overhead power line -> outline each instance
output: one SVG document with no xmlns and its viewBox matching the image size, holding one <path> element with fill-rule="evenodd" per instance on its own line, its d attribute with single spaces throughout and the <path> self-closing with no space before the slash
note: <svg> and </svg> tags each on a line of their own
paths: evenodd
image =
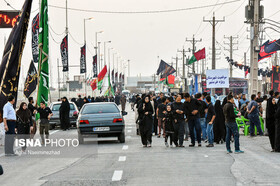
<svg viewBox="0 0 280 186">
<path fill-rule="evenodd" d="M 5 0 L 3 0 L 7 5 L 8 6 L 10 7 L 14 10 L 16 10 L 10 3 Z"/>
<path fill-rule="evenodd" d="M 216 4 L 212 4 L 208 5 L 193 7 L 185 8 L 173 9 L 163 10 L 159 10 L 135 11 L 116 11 L 98 10 L 90 10 L 74 8 L 68 8 L 68 10 L 86 12 L 100 13 L 107 14 L 149 14 L 166 13 L 177 12 L 193 10 L 206 8 L 213 7 L 221 5 L 230 4 L 241 1 L 242 0 L 234 0 L 230 1 Z M 61 9 L 65 9 L 65 7 L 53 5 L 49 5 L 49 7 L 51 7 Z"/>
</svg>

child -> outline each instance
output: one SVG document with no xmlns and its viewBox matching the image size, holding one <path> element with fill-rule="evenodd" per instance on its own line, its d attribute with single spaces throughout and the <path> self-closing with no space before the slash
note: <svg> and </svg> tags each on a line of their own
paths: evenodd
<svg viewBox="0 0 280 186">
<path fill-rule="evenodd" d="M 170 145 L 172 148 L 172 142 L 174 141 L 173 137 L 174 139 L 174 129 L 173 125 L 174 119 L 172 111 L 171 113 L 172 108 L 171 110 L 171 106 L 169 103 L 166 107 L 166 111 L 164 115 L 163 121 L 165 121 L 165 143 L 166 147 L 169 147 L 168 143 L 167 140 L 168 142 L 168 137 L 170 137 Z"/>
</svg>

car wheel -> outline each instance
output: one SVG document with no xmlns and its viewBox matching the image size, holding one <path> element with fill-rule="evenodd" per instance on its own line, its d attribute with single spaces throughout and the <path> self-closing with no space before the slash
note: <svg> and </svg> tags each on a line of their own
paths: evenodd
<svg viewBox="0 0 280 186">
<path fill-rule="evenodd" d="M 84 143 L 84 139 L 80 133 L 78 133 L 78 138 L 79 144 L 83 144 Z"/>
<path fill-rule="evenodd" d="M 125 143 L 125 133 L 123 131 L 118 137 L 118 139 L 120 142 L 121 143 Z"/>
</svg>

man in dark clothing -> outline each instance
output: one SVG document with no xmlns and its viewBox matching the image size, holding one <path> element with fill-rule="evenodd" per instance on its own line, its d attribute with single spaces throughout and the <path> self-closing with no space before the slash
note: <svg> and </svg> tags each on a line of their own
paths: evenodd
<svg viewBox="0 0 280 186">
<path fill-rule="evenodd" d="M 258 103 L 262 103 L 264 99 L 261 97 L 261 92 L 258 92 L 257 95 L 256 102 Z"/>
<path fill-rule="evenodd" d="M 77 102 L 77 106 L 79 110 L 81 109 L 84 103 L 83 102 L 83 98 L 82 100 L 81 95 L 79 95 L 78 98 Z"/>
<path fill-rule="evenodd" d="M 162 102 L 163 104 L 162 98 L 165 96 L 163 95 L 165 94 L 161 93 L 160 92 L 159 97 L 157 100 L 157 104 L 160 105 Z"/>
<path fill-rule="evenodd" d="M 234 112 L 234 100 L 232 95 L 228 95 L 227 97 L 228 101 L 223 108 L 223 112 L 225 117 L 226 131 L 227 131 L 226 136 L 226 145 L 227 151 L 228 153 L 232 153 L 230 145 L 231 136 L 233 135 L 234 137 L 235 149 L 235 153 L 243 153 L 245 152 L 240 150 L 239 137 L 239 133 L 237 125 L 235 119 L 237 117 Z"/>
<path fill-rule="evenodd" d="M 33 130 L 31 132 L 31 138 L 33 138 L 36 133 L 37 129 L 35 120 L 34 116 L 34 112 L 36 109 L 34 105 L 33 106 L 34 102 L 33 97 L 29 97 L 28 99 L 29 103 L 28 104 L 28 108 L 32 115 L 33 125 Z"/>
<path fill-rule="evenodd" d="M 272 149 L 273 153 L 275 149 L 275 116 L 274 118 L 277 108 L 277 106 L 276 101 L 274 97 L 274 91 L 272 90 L 268 93 L 270 94 L 270 98 L 267 101 L 266 118 L 266 127 L 268 131 L 269 138 Z"/>
<path fill-rule="evenodd" d="M 29 97 L 28 99 L 29 103 L 28 104 L 28 108 L 32 115 L 33 116 L 34 116 L 34 112 L 35 108 L 33 104 L 34 104 L 34 102 L 33 97 Z"/>
<path fill-rule="evenodd" d="M 206 121 L 205 114 L 207 107 L 206 103 L 204 100 L 203 102 L 202 95 L 203 94 L 199 93 L 197 94 L 196 95 L 196 99 L 200 102 L 201 106 L 199 108 L 199 114 L 200 118 L 199 118 L 201 126 L 202 134 L 202 139 L 203 141 L 207 139 L 207 135 L 206 131 L 207 127 L 207 123 Z M 211 100 L 211 97 L 210 98 Z"/>
<path fill-rule="evenodd" d="M 176 97 L 176 101 L 172 104 L 172 110 L 174 117 L 175 122 L 174 123 L 174 143 L 176 146 L 177 147 L 185 147 L 183 146 L 184 138 L 184 128 L 185 124 L 184 115 L 184 105 L 181 101 L 182 98 L 180 94 L 179 93 Z M 179 140 L 179 145 L 178 142 L 178 138 Z"/>
<path fill-rule="evenodd" d="M 254 132 L 255 134 L 255 125 L 257 128 L 258 134 L 262 136 L 263 135 L 263 131 L 262 131 L 260 122 L 259 118 L 259 114 L 258 103 L 256 101 L 256 95 L 254 94 L 252 94 L 251 99 L 251 101 L 248 106 L 248 115 L 250 122 L 250 135 L 251 137 L 255 135 Z"/>
<path fill-rule="evenodd" d="M 46 138 L 47 140 L 49 137 L 49 121 L 51 116 L 53 115 L 52 112 L 49 107 L 46 107 L 46 104 L 43 102 L 40 103 L 40 108 L 37 109 L 37 110 L 40 115 L 40 135 L 42 140 L 42 144 L 45 144 L 44 132 L 45 132 Z"/>
<path fill-rule="evenodd" d="M 184 97 L 185 97 L 185 101 L 184 105 L 185 113 L 186 113 L 188 122 L 191 139 L 191 144 L 188 146 L 193 147 L 195 146 L 195 136 L 194 131 L 195 129 L 197 135 L 198 146 L 201 147 L 201 126 L 199 118 L 200 118 L 199 111 L 201 104 L 198 100 L 191 98 L 191 97 L 187 92 Z"/>
<path fill-rule="evenodd" d="M 156 117 L 158 121 L 158 136 L 160 139 L 161 133 L 161 129 L 163 129 L 163 137 L 165 137 L 165 124 L 163 120 L 164 116 L 164 115 L 166 112 L 166 98 L 164 97 L 160 100 L 162 100 L 162 103 L 158 105 L 156 112 Z"/>
<path fill-rule="evenodd" d="M 116 95 L 115 98 L 115 103 L 118 105 L 120 105 L 120 99 L 121 99 L 120 95 Z"/>
<path fill-rule="evenodd" d="M 209 144 L 205 147 L 214 147 L 214 135 L 213 128 L 214 122 L 216 115 L 214 107 L 212 103 L 211 102 L 211 98 L 212 97 L 208 96 L 206 97 L 206 101 L 208 105 L 206 121 L 207 125 L 207 132 L 208 140 Z"/>
</svg>

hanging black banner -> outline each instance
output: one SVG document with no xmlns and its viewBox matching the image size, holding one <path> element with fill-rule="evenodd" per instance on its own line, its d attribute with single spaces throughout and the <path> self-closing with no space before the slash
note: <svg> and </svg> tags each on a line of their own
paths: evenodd
<svg viewBox="0 0 280 186">
<path fill-rule="evenodd" d="M 15 101 L 14 107 L 16 107 L 18 88 L 21 66 L 21 62 L 23 50 L 26 42 L 26 38 L 31 10 L 32 0 L 26 0 L 21 10 L 21 12 L 18 18 L 18 21 L 13 28 L 7 41 L 3 54 L 2 61 L 0 67 L 0 105 L 0 109 L 2 109 L 4 105 L 7 101 L 7 97 L 11 95 L 15 96 L 16 103 Z"/>
<path fill-rule="evenodd" d="M 271 89 L 275 91 L 276 92 L 280 92 L 280 66 L 273 66 L 272 69 L 272 85 Z"/>
<path fill-rule="evenodd" d="M 32 25 L 32 51 L 33 59 L 34 63 L 38 63 L 39 59 L 39 49 L 38 45 L 39 33 L 39 13 L 33 18 Z"/>
<path fill-rule="evenodd" d="M 81 73 L 86 73 L 86 49 L 85 51 L 86 46 L 85 44 L 82 48 L 81 46 L 81 51 L 80 66 L 80 73 L 83 74 Z"/>
<path fill-rule="evenodd" d="M 93 57 L 93 77 L 97 77 L 98 76 L 97 67 L 97 55 L 96 55 L 94 56 Z"/>
<path fill-rule="evenodd" d="M 66 35 L 62 41 L 61 46 L 60 44 L 60 49 L 62 61 L 63 68 L 63 72 L 67 72 L 69 70 L 68 63 L 68 35 Z"/>
<path fill-rule="evenodd" d="M 25 81 L 24 88 L 24 94 L 26 98 L 30 98 L 29 97 L 36 89 L 38 80 L 37 82 L 37 80 L 38 76 L 37 71 L 33 62 L 32 60 L 28 71 L 28 73 Z"/>
</svg>

